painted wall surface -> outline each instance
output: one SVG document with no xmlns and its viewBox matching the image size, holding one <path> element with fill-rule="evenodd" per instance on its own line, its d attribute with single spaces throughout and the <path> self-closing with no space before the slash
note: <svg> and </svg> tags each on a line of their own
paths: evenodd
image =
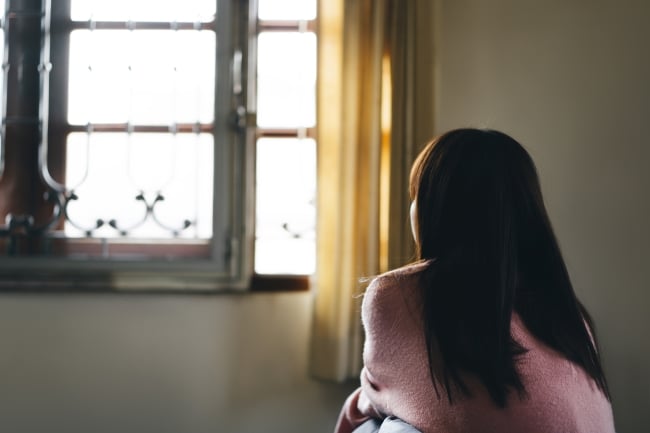
<svg viewBox="0 0 650 433">
<path fill-rule="evenodd" d="M 436 107 L 435 122 L 437 133 L 463 126 L 491 127 L 509 133 L 527 147 L 537 164 L 548 209 L 579 296 L 594 316 L 601 341 L 601 351 L 612 391 L 617 430 L 626 433 L 647 432 L 650 427 L 650 231 L 650 137 L 647 130 L 650 119 L 650 25 L 650 2 L 643 0 L 538 1 L 528 0 L 438 0 L 436 19 Z"/>
<path fill-rule="evenodd" d="M 276 433 L 332 432 L 342 402 L 353 388 L 310 381 L 307 372 L 308 337 L 311 317 L 311 293 L 267 294 L 198 296 L 172 296 L 124 294 L 54 295 L 28 295 L 2 294 L 0 300 L 0 431 L 10 433 L 209 433 Z"/>
</svg>

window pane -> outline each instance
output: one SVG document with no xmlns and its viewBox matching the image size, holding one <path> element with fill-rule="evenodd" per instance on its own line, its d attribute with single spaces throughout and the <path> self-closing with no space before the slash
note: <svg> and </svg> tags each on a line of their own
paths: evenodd
<svg viewBox="0 0 650 433">
<path fill-rule="evenodd" d="M 212 121 L 213 114 L 215 77 L 215 33 L 207 31 L 123 30 L 78 30 L 71 33 L 70 46 L 69 122 L 73 124 L 130 122 L 138 124 L 161 124 L 201 122 L 208 123 Z"/>
<path fill-rule="evenodd" d="M 67 140 L 66 185 L 79 197 L 68 205 L 69 219 L 64 226 L 67 236 L 84 236 L 87 229 L 91 228 L 99 218 L 106 223 L 94 233 L 95 237 L 120 237 L 119 229 L 127 230 L 129 238 L 173 238 L 174 231 L 182 229 L 185 219 L 193 224 L 177 234 L 184 238 L 210 238 L 212 233 L 213 142 L 211 134 L 138 134 L 100 133 L 94 134 L 72 133 Z M 146 204 L 153 205 L 154 215 L 146 215 Z M 110 220 L 115 220 L 118 229 L 108 226 Z M 154 203 L 158 194 L 165 198 L 161 201 Z M 144 200 L 135 198 L 142 192 Z"/>
<path fill-rule="evenodd" d="M 75 21 L 86 21 L 92 19 L 96 21 L 174 21 L 209 21 L 216 12 L 216 0 L 109 0 L 71 0 L 71 18 Z"/>
<path fill-rule="evenodd" d="M 316 179 L 316 146 L 313 139 L 263 138 L 257 141 L 256 202 L 256 239 L 255 272 L 265 274 L 312 274 L 315 269 L 315 205 Z"/>
<path fill-rule="evenodd" d="M 316 0 L 259 0 L 258 7 L 258 15 L 261 20 L 310 20 L 316 18 Z"/>
<path fill-rule="evenodd" d="M 258 125 L 264 127 L 309 127 L 315 125 L 316 63 L 316 35 L 311 32 L 304 33 L 294 32 L 261 32 L 258 39 L 258 110 L 257 117 Z"/>
</svg>

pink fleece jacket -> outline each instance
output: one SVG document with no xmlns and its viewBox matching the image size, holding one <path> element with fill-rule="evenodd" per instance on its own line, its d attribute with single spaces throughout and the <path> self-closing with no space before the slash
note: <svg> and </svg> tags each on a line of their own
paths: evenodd
<svg viewBox="0 0 650 433">
<path fill-rule="evenodd" d="M 337 424 L 336 433 L 349 433 L 370 417 L 380 418 L 391 415 L 403 420 L 425 433 L 614 433 L 614 425 L 611 405 L 595 383 L 582 369 L 536 339 L 525 327 L 517 314 L 513 316 L 511 331 L 514 338 L 528 350 L 517 366 L 528 395 L 523 401 L 513 392 L 504 410 L 496 406 L 478 380 L 468 376 L 464 378 L 472 393 L 472 398 L 455 394 L 454 404 L 449 404 L 444 393 L 438 398 L 431 382 L 421 320 L 419 293 L 415 277 L 425 264 L 419 264 L 393 271 L 374 279 L 366 291 L 362 306 L 362 319 L 366 334 L 363 356 L 365 366 L 361 373 L 361 386 L 346 400 Z"/>
</svg>

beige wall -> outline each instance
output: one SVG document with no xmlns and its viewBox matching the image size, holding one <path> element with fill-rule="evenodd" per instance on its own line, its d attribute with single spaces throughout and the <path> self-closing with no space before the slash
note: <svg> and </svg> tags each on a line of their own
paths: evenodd
<svg viewBox="0 0 650 433">
<path fill-rule="evenodd" d="M 650 119 L 650 2 L 643 0 L 604 1 L 600 0 L 437 0 L 436 91 L 435 127 L 438 132 L 461 126 L 479 126 L 501 129 L 517 138 L 529 149 L 538 166 L 549 211 L 578 293 L 595 318 L 600 335 L 605 366 L 613 393 L 616 420 L 618 432 L 641 433 L 650 430 L 650 237 L 650 139 L 646 129 Z"/>
<path fill-rule="evenodd" d="M 0 431 L 10 433 L 218 433 L 276 433 L 332 432 L 341 404 L 352 387 L 322 384 L 309 380 L 307 374 L 307 355 L 311 300 L 309 293 L 177 296 L 114 294 L 79 294 L 27 295 L 5 294 L 0 295 Z"/>
</svg>

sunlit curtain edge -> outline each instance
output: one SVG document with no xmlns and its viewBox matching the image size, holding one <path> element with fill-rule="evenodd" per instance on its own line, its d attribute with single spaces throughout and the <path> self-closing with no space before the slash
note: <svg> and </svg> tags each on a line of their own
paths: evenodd
<svg viewBox="0 0 650 433">
<path fill-rule="evenodd" d="M 432 83 L 432 68 L 424 72 L 415 71 L 415 34 L 431 35 L 430 24 L 418 19 L 418 30 L 414 25 L 417 13 L 430 13 L 426 0 L 409 2 L 360 0 L 354 2 L 339 0 L 319 3 L 320 31 L 319 35 L 318 138 L 318 239 L 310 370 L 315 378 L 339 381 L 357 377 L 361 367 L 362 331 L 360 321 L 360 309 L 365 277 L 372 277 L 391 267 L 406 264 L 412 257 L 412 243 L 408 229 L 408 170 L 416 150 L 433 131 L 433 94 L 423 95 L 416 101 L 415 79 Z M 381 106 L 382 82 L 389 78 L 381 68 L 386 46 L 390 54 L 392 79 L 390 121 L 382 120 Z M 415 112 L 416 102 L 432 119 L 416 127 L 415 122 L 422 117 Z M 388 248 L 380 248 L 381 242 L 387 242 Z M 390 143 L 385 142 L 389 133 Z"/>
</svg>

